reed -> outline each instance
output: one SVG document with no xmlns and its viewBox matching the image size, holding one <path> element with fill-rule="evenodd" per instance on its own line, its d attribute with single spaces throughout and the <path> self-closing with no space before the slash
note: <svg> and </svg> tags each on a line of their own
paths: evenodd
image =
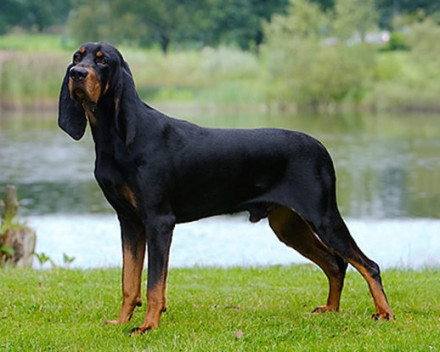
<svg viewBox="0 0 440 352">
<path fill-rule="evenodd" d="M 374 51 L 367 78 L 359 79 L 355 77 L 341 81 L 344 73 L 338 59 L 332 61 L 335 69 L 330 72 L 325 71 L 326 63 L 320 63 L 318 67 L 300 70 L 294 75 L 285 73 L 277 74 L 283 68 L 290 67 L 289 58 L 277 65 L 275 53 L 264 51 L 259 56 L 233 48 L 206 48 L 201 50 L 183 51 L 175 50 L 164 56 L 158 49 L 145 49 L 121 46 L 120 50 L 131 67 L 140 97 L 151 103 L 186 103 L 223 108 L 227 106 L 270 106 L 286 108 L 301 108 L 303 102 L 311 101 L 317 109 L 322 106 L 337 110 L 339 106 L 345 109 L 406 110 L 439 111 L 438 95 L 440 91 L 440 67 L 436 56 L 421 60 L 415 52 L 390 52 Z M 8 36 L 0 38 L 0 103 L 12 106 L 24 106 L 44 104 L 56 105 L 62 79 L 76 45 L 69 42 L 62 42 L 58 36 L 23 36 L 14 36 L 14 41 Z M 353 92 L 342 97 L 337 87 L 342 84 L 357 85 L 362 80 L 362 93 L 356 93 L 356 88 L 345 90 Z M 314 89 L 296 89 L 301 79 Z M 304 64 L 312 62 L 314 52 L 309 59 L 302 57 Z M 324 93 L 316 95 L 316 87 Z M 313 97 L 306 96 L 313 93 Z"/>
</svg>

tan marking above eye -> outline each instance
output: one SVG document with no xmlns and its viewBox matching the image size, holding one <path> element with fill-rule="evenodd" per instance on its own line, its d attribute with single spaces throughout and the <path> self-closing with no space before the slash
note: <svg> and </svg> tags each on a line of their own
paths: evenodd
<svg viewBox="0 0 440 352">
<path fill-rule="evenodd" d="M 99 58 L 101 58 L 103 55 L 102 51 L 97 51 L 96 53 L 96 57 Z"/>
<path fill-rule="evenodd" d="M 82 46 L 79 50 L 80 53 L 83 54 L 85 53 L 85 48 L 83 47 Z"/>
</svg>

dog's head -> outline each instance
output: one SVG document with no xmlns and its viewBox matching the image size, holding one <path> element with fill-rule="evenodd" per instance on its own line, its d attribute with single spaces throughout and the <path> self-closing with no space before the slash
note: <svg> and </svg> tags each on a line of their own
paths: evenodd
<svg viewBox="0 0 440 352">
<path fill-rule="evenodd" d="M 92 125 L 103 123 L 113 123 L 113 121 L 97 121 L 95 111 L 99 110 L 113 112 L 115 127 L 119 133 L 123 130 L 125 140 L 134 138 L 128 135 L 130 114 L 127 104 L 137 97 L 129 67 L 118 50 L 109 43 L 100 42 L 83 44 L 74 54 L 72 62 L 68 67 L 62 84 L 59 102 L 59 126 L 77 141 L 84 135 L 87 121 L 86 114 Z"/>
</svg>

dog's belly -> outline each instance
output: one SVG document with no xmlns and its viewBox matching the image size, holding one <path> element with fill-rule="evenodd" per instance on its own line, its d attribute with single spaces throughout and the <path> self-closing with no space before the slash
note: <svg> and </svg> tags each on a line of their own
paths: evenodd
<svg viewBox="0 0 440 352">
<path fill-rule="evenodd" d="M 266 202 L 257 200 L 258 198 L 276 188 L 282 178 L 284 171 L 281 164 L 267 168 L 262 164 L 260 167 L 240 166 L 226 170 L 223 168 L 218 169 L 217 172 L 204 174 L 204 177 L 187 177 L 172 193 L 171 204 L 178 223 L 192 221 L 211 216 L 225 214 L 230 214 L 245 210 L 250 211 L 253 215 L 251 217 L 254 221 L 265 216 L 259 215 L 267 212 L 259 205 Z"/>
</svg>

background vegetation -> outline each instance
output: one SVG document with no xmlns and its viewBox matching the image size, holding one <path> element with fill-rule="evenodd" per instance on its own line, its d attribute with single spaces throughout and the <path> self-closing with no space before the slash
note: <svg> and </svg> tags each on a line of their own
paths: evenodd
<svg viewBox="0 0 440 352">
<path fill-rule="evenodd" d="M 103 0 L 99 2 L 46 0 L 4 0 L 0 13 L 0 69 L 0 101 L 4 106 L 53 104 L 57 97 L 60 81 L 73 50 L 84 41 L 107 40 L 117 45 L 132 66 L 141 96 L 150 101 L 178 101 L 212 105 L 243 105 L 267 108 L 312 109 L 323 111 L 347 109 L 388 109 L 438 111 L 440 90 L 440 6 L 438 1 L 420 0 L 278 0 L 274 1 L 250 0 L 163 0 L 141 1 Z"/>
</svg>

